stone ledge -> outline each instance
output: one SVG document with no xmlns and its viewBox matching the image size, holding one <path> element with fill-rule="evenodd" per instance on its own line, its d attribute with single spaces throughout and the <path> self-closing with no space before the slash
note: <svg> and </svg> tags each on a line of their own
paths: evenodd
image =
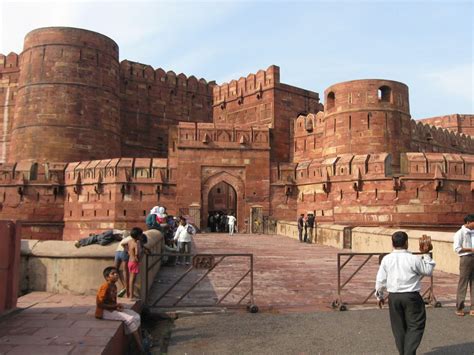
<svg viewBox="0 0 474 355">
<path fill-rule="evenodd" d="M 33 292 L 19 298 L 17 310 L 0 320 L 0 352 L 8 354 L 22 354 L 45 353 L 54 354 L 93 353 L 109 355 L 123 355 L 131 338 L 125 335 L 122 323 L 118 321 L 108 321 L 95 318 L 95 296 L 75 296 L 49 293 L 45 292 Z M 124 303 L 125 307 L 140 312 L 140 303 L 132 302 L 122 298 L 119 302 Z"/>
</svg>

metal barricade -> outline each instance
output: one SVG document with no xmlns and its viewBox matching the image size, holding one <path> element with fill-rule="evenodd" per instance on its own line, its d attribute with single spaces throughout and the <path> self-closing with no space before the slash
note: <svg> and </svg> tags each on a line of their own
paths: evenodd
<svg viewBox="0 0 474 355">
<path fill-rule="evenodd" d="M 378 257 L 378 266 L 384 257 L 390 253 L 337 253 L 337 298 L 331 303 L 331 307 L 339 309 L 341 311 L 347 310 L 347 303 L 343 302 L 342 292 L 346 286 L 363 267 L 374 257 Z M 421 292 L 421 295 L 427 304 L 430 304 L 437 308 L 442 306 L 437 300 L 434 293 L 434 287 L 433 274 L 429 278 L 429 285 L 427 289 Z M 355 256 L 361 256 L 365 257 L 362 263 L 348 276 L 346 280 L 342 281 L 342 277 L 341 272 Z M 374 287 L 363 301 L 359 303 L 351 303 L 355 305 L 362 305 L 367 304 L 370 298 L 374 296 L 375 290 Z M 415 252 L 411 254 L 419 255 L 424 254 L 419 252 Z M 376 275 L 374 275 L 372 279 L 374 284 L 375 284 Z M 343 257 L 347 257 L 346 261 L 342 261 Z M 432 256 L 431 251 L 428 255 Z M 423 275 L 420 280 L 424 279 Z M 388 295 L 383 299 L 386 300 Z"/>
<path fill-rule="evenodd" d="M 169 308 L 182 307 L 214 307 L 218 306 L 223 307 L 247 307 L 248 311 L 254 313 L 258 312 L 258 308 L 255 304 L 254 299 L 254 269 L 253 254 L 180 254 L 176 253 L 158 254 L 151 253 L 146 255 L 145 264 L 146 268 L 145 291 L 145 301 L 149 307 Z M 228 288 L 217 300 L 209 299 L 212 302 L 185 304 L 182 301 L 226 259 L 235 257 L 248 258 L 249 262 L 249 266 L 235 283 Z M 163 257 L 192 257 L 192 263 L 186 268 L 182 274 L 154 299 L 150 300 L 148 274 Z M 247 277 L 249 281 L 249 285 L 248 289 L 244 289 L 244 293 L 235 303 L 225 303 L 224 301 Z M 183 280 L 195 270 L 204 271 L 196 281 L 186 284 Z M 167 296 L 175 300 L 170 304 L 160 303 Z M 178 288 L 177 285 L 186 289 L 171 296 L 170 293 Z M 245 304 L 242 303 L 247 297 L 250 300 Z"/>
</svg>

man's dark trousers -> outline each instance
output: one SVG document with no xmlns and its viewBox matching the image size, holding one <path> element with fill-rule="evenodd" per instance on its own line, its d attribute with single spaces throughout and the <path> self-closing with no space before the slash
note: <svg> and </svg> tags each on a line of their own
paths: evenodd
<svg viewBox="0 0 474 355">
<path fill-rule="evenodd" d="M 391 325 L 397 348 L 400 354 L 405 355 L 414 355 L 422 339 L 424 331 L 426 320 L 425 304 L 421 296 L 418 292 L 409 292 L 405 293 L 390 293 L 388 298 L 389 304 L 389 309 Z"/>
</svg>

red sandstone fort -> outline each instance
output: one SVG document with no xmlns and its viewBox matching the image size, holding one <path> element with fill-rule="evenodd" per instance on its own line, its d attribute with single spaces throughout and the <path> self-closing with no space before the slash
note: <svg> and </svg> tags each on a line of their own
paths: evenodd
<svg viewBox="0 0 474 355">
<path fill-rule="evenodd" d="M 474 115 L 457 114 L 415 121 L 410 116 L 408 87 L 401 82 L 374 79 L 350 81 L 333 85 L 324 91 L 324 107 L 318 93 L 280 83 L 280 67 L 274 66 L 223 85 L 126 60 L 119 61 L 119 46 L 105 35 L 81 29 L 53 27 L 34 30 L 26 35 L 23 52 L 0 57 L 0 218 L 22 221 L 22 238 L 71 240 L 104 229 L 143 226 L 146 214 L 153 205 L 165 205 L 171 214 L 190 214 L 202 228 L 206 227 L 208 213 L 219 210 L 236 212 L 240 232 L 258 231 L 261 226 L 254 221 L 295 220 L 298 214 L 313 211 L 319 222 L 344 224 L 349 226 L 376 225 L 442 228 L 461 224 L 463 216 L 474 211 Z"/>
</svg>

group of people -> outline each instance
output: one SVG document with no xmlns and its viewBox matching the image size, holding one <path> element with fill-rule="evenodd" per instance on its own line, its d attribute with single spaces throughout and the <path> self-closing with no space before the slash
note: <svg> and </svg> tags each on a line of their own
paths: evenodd
<svg viewBox="0 0 474 355">
<path fill-rule="evenodd" d="M 306 217 L 302 212 L 299 217 L 297 221 L 299 242 L 300 241 L 301 242 L 312 244 L 314 235 L 316 220 L 314 214 L 315 213 L 308 213 Z"/>
<path fill-rule="evenodd" d="M 218 212 L 209 212 L 208 219 L 208 228 L 209 232 L 216 233 L 229 233 L 229 235 L 234 235 L 235 232 L 237 232 L 237 223 L 236 225 L 237 220 L 233 212 L 226 214 L 219 210 Z"/>
<path fill-rule="evenodd" d="M 149 353 L 150 344 L 142 338 L 140 328 L 141 321 L 140 315 L 132 310 L 124 308 L 123 304 L 117 303 L 117 298 L 125 295 L 129 298 L 135 297 L 135 284 L 139 270 L 140 260 L 144 253 L 150 252 L 146 246 L 148 239 L 142 229 L 135 227 L 129 232 L 116 230 L 98 235 L 92 235 L 75 243 L 77 247 L 97 243 L 103 245 L 109 244 L 112 235 L 114 241 L 119 241 L 115 255 L 115 264 L 104 269 L 103 274 L 105 281 L 98 290 L 96 298 L 96 318 L 108 320 L 119 320 L 124 323 L 126 334 L 132 334 L 136 342 L 140 353 Z M 165 237 L 165 245 L 171 250 L 184 254 L 181 262 L 179 258 L 177 264 L 190 264 L 191 256 L 192 235 L 196 233 L 196 229 L 192 224 L 188 224 L 185 217 L 176 218 L 167 215 L 164 207 L 154 206 L 145 220 L 148 228 L 160 230 Z M 124 289 L 118 291 L 116 283 L 120 281 Z M 123 276 L 120 271 L 123 263 Z"/>
<path fill-rule="evenodd" d="M 179 265 L 184 264 L 189 266 L 191 259 L 190 255 L 192 251 L 192 239 L 198 230 L 193 224 L 189 223 L 184 216 L 176 217 L 167 214 L 165 206 L 155 206 L 150 211 L 150 212 L 146 218 L 146 224 L 149 229 L 157 229 L 163 233 L 165 241 L 165 251 L 172 253 L 175 252 L 186 255 L 179 256 L 176 264 Z M 165 259 L 167 262 L 174 259 L 169 257 Z"/>
<path fill-rule="evenodd" d="M 146 246 L 148 239 L 141 228 L 133 227 L 129 234 L 120 241 L 115 254 L 115 265 L 107 267 L 103 270 L 103 274 L 105 281 L 100 287 L 97 293 L 96 300 L 96 308 L 95 317 L 100 319 L 111 320 L 118 320 L 124 323 L 126 334 L 132 334 L 136 342 L 140 353 L 148 354 L 151 345 L 142 339 L 140 328 L 141 323 L 141 319 L 138 313 L 130 309 L 126 309 L 123 304 L 117 303 L 117 297 L 122 297 L 126 294 L 129 299 L 135 296 L 135 286 L 136 278 L 140 270 L 139 263 L 143 253 L 149 252 Z M 118 291 L 116 284 L 120 280 L 124 289 Z M 119 272 L 122 264 L 124 264 L 124 270 L 123 275 Z"/>
<path fill-rule="evenodd" d="M 385 301 L 384 290 L 388 292 L 389 313 L 392 331 L 395 339 L 396 346 L 400 354 L 415 354 L 423 336 L 426 322 L 425 303 L 420 293 L 422 276 L 432 276 L 435 264 L 429 253 L 432 249 L 431 239 L 425 236 L 420 239 L 419 249 L 422 254 L 421 258 L 408 252 L 408 235 L 402 231 L 397 231 L 392 236 L 393 251 L 382 259 L 376 278 L 375 293 L 379 307 L 381 309 Z M 465 303 L 467 288 L 470 287 L 470 298 L 471 306 L 469 314 L 474 317 L 474 214 L 469 214 L 464 219 L 464 224 L 454 235 L 453 249 L 460 257 L 459 268 L 460 272 L 456 298 L 456 307 L 455 314 L 460 317 L 465 316 Z"/>
</svg>

